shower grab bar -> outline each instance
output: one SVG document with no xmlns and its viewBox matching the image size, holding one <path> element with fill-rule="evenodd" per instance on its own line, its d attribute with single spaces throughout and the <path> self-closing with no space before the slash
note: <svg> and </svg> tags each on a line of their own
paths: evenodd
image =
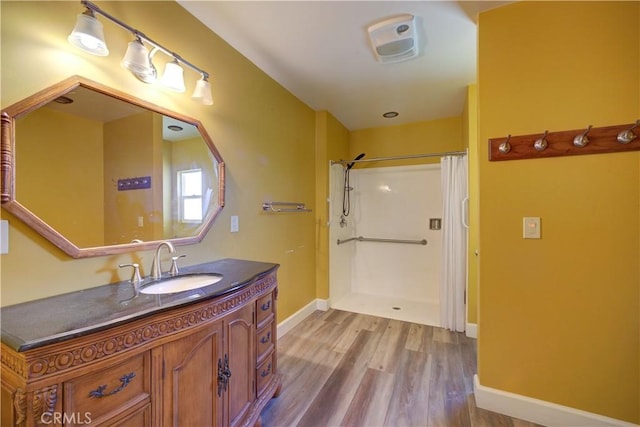
<svg viewBox="0 0 640 427">
<path fill-rule="evenodd" d="M 307 209 L 304 203 L 290 202 L 265 202 L 262 206 L 263 210 L 273 212 L 279 213 L 292 212 L 312 212 L 312 209 Z M 276 208 L 273 206 L 285 206 L 281 208 Z"/>
<path fill-rule="evenodd" d="M 354 237 L 342 240 L 338 239 L 337 242 L 338 245 L 349 242 L 355 240 L 361 242 L 372 242 L 393 243 L 412 244 L 427 245 L 427 239 L 417 240 L 390 239 L 374 238 L 369 238 L 358 236 L 359 237 Z"/>
<path fill-rule="evenodd" d="M 465 229 L 469 229 L 470 227 L 467 218 L 468 216 L 469 198 L 468 196 L 462 200 L 461 207 L 461 218 L 462 224 Z"/>
</svg>

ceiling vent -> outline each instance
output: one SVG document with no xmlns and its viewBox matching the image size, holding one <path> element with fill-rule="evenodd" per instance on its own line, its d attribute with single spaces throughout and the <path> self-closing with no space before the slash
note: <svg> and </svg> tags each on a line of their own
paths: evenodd
<svg viewBox="0 0 640 427">
<path fill-rule="evenodd" d="M 418 56 L 418 41 L 416 27 L 416 17 L 409 14 L 404 14 L 383 20 L 368 27 L 368 32 L 376 58 L 379 62 L 388 63 L 398 62 L 408 60 Z"/>
</svg>

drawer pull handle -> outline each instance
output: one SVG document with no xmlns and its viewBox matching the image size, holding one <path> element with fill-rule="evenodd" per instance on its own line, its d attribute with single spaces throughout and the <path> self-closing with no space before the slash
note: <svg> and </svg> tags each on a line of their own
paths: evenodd
<svg viewBox="0 0 640 427">
<path fill-rule="evenodd" d="M 260 340 L 261 343 L 264 344 L 268 343 L 270 341 L 270 337 L 271 333 L 269 331 L 266 336 L 263 336 Z"/>
<path fill-rule="evenodd" d="M 271 373 L 271 367 L 272 367 L 271 363 L 270 363 L 267 368 L 267 369 L 262 371 L 261 373 L 261 377 L 264 377 L 262 378 L 269 376 Z"/>
<path fill-rule="evenodd" d="M 95 390 L 89 392 L 89 397 L 100 398 L 110 396 L 115 394 L 119 392 L 125 388 L 133 379 L 136 373 L 132 372 L 124 375 L 120 378 L 121 383 L 120 386 L 111 391 L 107 393 L 104 392 L 108 385 L 101 385 Z"/>
<path fill-rule="evenodd" d="M 269 301 L 261 305 L 261 309 L 264 311 L 266 311 L 270 309 L 271 307 L 271 300 L 269 300 Z"/>
</svg>

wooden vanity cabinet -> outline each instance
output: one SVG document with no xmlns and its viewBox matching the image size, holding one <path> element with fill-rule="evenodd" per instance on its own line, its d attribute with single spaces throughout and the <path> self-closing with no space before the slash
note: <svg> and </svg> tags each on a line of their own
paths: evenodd
<svg viewBox="0 0 640 427">
<path fill-rule="evenodd" d="M 279 389 L 281 380 L 276 370 L 275 304 L 277 293 L 277 283 L 275 271 L 231 293 L 212 299 L 193 303 L 80 337 L 18 353 L 2 343 L 2 426 L 77 425 L 106 426 L 246 426 L 259 424 L 260 412 Z"/>
<path fill-rule="evenodd" d="M 163 425 L 168 426 L 192 426 L 235 425 L 242 420 L 255 398 L 252 371 L 254 326 L 253 321 L 254 309 L 253 305 L 248 305 L 226 317 L 222 320 L 187 336 L 164 345 L 162 349 L 162 356 L 164 373 L 162 390 L 163 402 Z"/>
</svg>

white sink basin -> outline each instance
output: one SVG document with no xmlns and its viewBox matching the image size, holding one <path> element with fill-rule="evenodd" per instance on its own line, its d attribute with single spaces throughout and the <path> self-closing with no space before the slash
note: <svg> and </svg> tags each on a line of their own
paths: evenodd
<svg viewBox="0 0 640 427">
<path fill-rule="evenodd" d="M 140 292 L 144 294 L 163 294 L 174 293 L 201 288 L 207 286 L 214 284 L 222 280 L 223 276 L 218 274 L 190 274 L 164 279 L 146 286 L 140 289 Z"/>
</svg>

